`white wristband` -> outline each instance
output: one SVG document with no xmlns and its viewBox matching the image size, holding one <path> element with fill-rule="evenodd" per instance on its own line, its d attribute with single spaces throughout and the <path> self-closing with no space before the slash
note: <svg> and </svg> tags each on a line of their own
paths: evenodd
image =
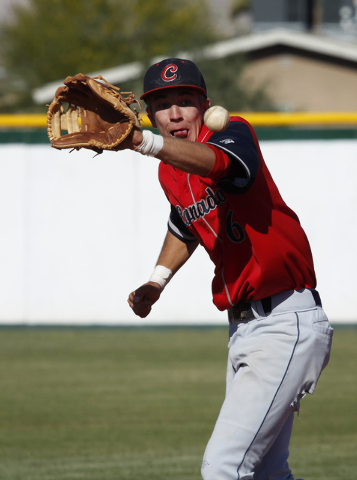
<svg viewBox="0 0 357 480">
<path fill-rule="evenodd" d="M 164 140 L 162 136 L 153 134 L 150 130 L 142 130 L 143 137 L 143 141 L 139 146 L 134 149 L 144 155 L 155 157 L 162 149 L 164 144 Z"/>
<path fill-rule="evenodd" d="M 161 290 L 163 290 L 172 277 L 173 272 L 169 269 L 163 266 L 159 265 L 157 265 L 154 270 L 149 280 L 149 281 L 158 283 L 161 287 Z"/>
</svg>

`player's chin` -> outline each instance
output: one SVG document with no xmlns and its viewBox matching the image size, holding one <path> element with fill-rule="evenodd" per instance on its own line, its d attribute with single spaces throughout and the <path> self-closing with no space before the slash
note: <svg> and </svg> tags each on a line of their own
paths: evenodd
<svg viewBox="0 0 357 480">
<path fill-rule="evenodd" d="M 200 132 L 200 128 L 196 128 L 198 127 L 190 129 L 189 133 L 187 137 L 187 140 L 194 142 L 198 139 Z"/>
<path fill-rule="evenodd" d="M 190 135 L 185 139 L 192 142 L 195 142 L 197 140 L 198 136 L 199 135 Z"/>
</svg>

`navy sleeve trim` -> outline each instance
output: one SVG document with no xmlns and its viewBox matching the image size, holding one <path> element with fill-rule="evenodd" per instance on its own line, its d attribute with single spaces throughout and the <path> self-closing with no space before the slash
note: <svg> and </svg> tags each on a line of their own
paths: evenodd
<svg viewBox="0 0 357 480">
<path fill-rule="evenodd" d="M 241 194 L 246 192 L 253 184 L 256 177 L 259 166 L 259 158 L 254 139 L 249 128 L 245 123 L 237 121 L 232 121 L 225 131 L 216 133 L 212 135 L 207 143 L 221 150 L 230 156 L 235 163 L 236 168 L 234 175 L 220 179 L 218 183 L 222 189 L 228 193 L 232 193 Z"/>
<path fill-rule="evenodd" d="M 171 211 L 170 216 L 168 222 L 168 230 L 175 236 L 180 240 L 185 243 L 196 241 L 196 237 L 192 234 L 182 220 L 177 211 L 175 207 L 171 204 Z"/>
<path fill-rule="evenodd" d="M 240 163 L 244 169 L 246 173 L 245 180 L 246 178 L 248 182 L 251 177 L 251 173 L 248 167 L 241 158 L 232 151 L 227 148 L 226 148 L 221 145 L 216 144 L 211 142 L 207 142 L 207 143 L 216 147 L 223 151 L 224 151 L 229 155 L 237 159 Z"/>
</svg>

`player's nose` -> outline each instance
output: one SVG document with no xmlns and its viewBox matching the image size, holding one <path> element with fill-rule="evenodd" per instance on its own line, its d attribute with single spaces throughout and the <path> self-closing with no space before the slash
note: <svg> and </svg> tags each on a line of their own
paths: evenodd
<svg viewBox="0 0 357 480">
<path fill-rule="evenodd" d="M 180 120 L 183 118 L 182 114 L 181 109 L 178 105 L 174 104 L 170 106 L 169 112 L 170 120 L 171 120 L 175 121 Z"/>
</svg>

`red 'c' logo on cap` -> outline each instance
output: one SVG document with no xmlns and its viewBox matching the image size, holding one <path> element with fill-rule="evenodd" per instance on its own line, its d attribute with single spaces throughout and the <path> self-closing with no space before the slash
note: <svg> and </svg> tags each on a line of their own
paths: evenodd
<svg viewBox="0 0 357 480">
<path fill-rule="evenodd" d="M 171 65 L 166 66 L 161 75 L 163 80 L 167 82 L 169 82 L 175 80 L 177 77 L 176 73 L 178 70 L 178 69 L 177 65 L 173 64 L 169 64 Z M 170 77 L 169 75 L 170 73 Z"/>
</svg>

